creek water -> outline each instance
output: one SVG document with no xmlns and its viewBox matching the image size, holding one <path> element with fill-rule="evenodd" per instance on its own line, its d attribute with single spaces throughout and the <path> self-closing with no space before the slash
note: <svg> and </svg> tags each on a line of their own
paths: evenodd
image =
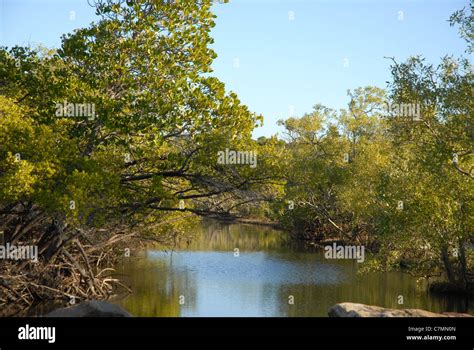
<svg viewBox="0 0 474 350">
<path fill-rule="evenodd" d="M 345 302 L 354 302 L 393 308 L 417 308 L 438 312 L 446 311 L 474 313 L 473 301 L 462 298 L 432 296 L 414 277 L 402 272 L 359 274 L 356 260 L 330 260 L 325 258 L 324 251 L 296 243 L 290 239 L 287 233 L 264 226 L 207 222 L 195 228 L 195 237 L 190 243 L 177 247 L 173 252 L 154 249 L 149 249 L 136 256 L 123 259 L 116 268 L 118 275 L 134 292 L 114 301 L 136 316 L 182 317 L 213 316 L 327 316 L 328 309 L 336 303 Z M 403 304 L 399 304 L 402 296 Z"/>
</svg>

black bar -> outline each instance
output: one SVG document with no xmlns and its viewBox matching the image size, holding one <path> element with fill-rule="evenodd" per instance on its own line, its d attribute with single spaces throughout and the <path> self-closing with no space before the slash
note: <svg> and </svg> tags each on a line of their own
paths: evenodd
<svg viewBox="0 0 474 350">
<path fill-rule="evenodd" d="M 474 318 L 300 318 L 134 318 L 0 318 L 0 350 L 38 348 L 65 348 L 65 346 L 80 346 L 88 349 L 90 345 L 98 341 L 118 345 L 148 343 L 170 336 L 179 339 L 183 337 L 206 337 L 227 336 L 236 338 L 244 336 L 259 336 L 274 337 L 289 336 L 321 338 L 322 342 L 330 342 L 336 345 L 362 344 L 380 349 L 387 347 L 398 346 L 405 348 L 425 348 L 474 349 Z M 18 340 L 19 327 L 23 327 L 27 325 L 37 327 L 55 327 L 55 343 L 50 343 L 46 340 Z M 406 336 L 428 336 L 456 336 L 456 340 L 417 340 L 408 340 Z M 455 330 L 441 329 L 435 327 L 455 327 Z M 408 327 L 416 328 L 423 331 L 409 331 Z"/>
</svg>

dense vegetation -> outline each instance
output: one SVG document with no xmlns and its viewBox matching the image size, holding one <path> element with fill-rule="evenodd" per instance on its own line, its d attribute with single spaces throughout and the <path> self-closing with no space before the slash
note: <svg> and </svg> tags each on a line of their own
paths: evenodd
<svg viewBox="0 0 474 350">
<path fill-rule="evenodd" d="M 272 198 L 274 192 L 267 184 L 275 172 L 272 158 L 265 159 L 272 142 L 260 145 L 251 139 L 251 132 L 261 118 L 249 112 L 234 93 L 226 93 L 223 83 L 210 75 L 210 65 L 216 54 L 208 47 L 212 40 L 208 34 L 213 24 L 210 1 L 196 2 L 100 1 L 96 4 L 99 21 L 62 37 L 62 47 L 54 51 L 17 47 L 0 50 L 0 212 L 4 243 L 38 245 L 41 264 L 2 261 L 0 279 L 3 290 L 0 301 L 4 306 L 13 303 L 26 307 L 38 299 L 104 297 L 110 293 L 113 280 L 106 269 L 112 266 L 120 242 L 132 237 L 174 245 L 194 220 L 196 215 L 224 215 L 241 204 Z M 226 166 L 216 163 L 217 151 L 227 149 L 256 149 L 261 153 L 258 168 Z"/>
<path fill-rule="evenodd" d="M 393 79 L 386 91 L 373 86 L 350 91 L 348 107 L 340 112 L 317 104 L 312 113 L 280 122 L 287 132 L 285 138 L 251 138 L 252 131 L 263 119 L 252 113 L 212 75 L 211 64 L 216 55 L 208 46 L 213 42 L 209 33 L 214 24 L 210 0 L 176 2 L 96 0 L 98 21 L 64 36 L 58 50 L 20 47 L 0 48 L 0 229 L 3 244 L 38 245 L 40 261 L 0 261 L 0 305 L 7 315 L 46 299 L 76 300 L 107 297 L 120 282 L 110 276 L 109 269 L 133 239 L 140 242 L 149 240 L 171 245 L 189 236 L 190 228 L 201 215 L 228 219 L 261 216 L 278 222 L 301 238 L 316 241 L 336 240 L 367 245 L 375 254 L 368 267 L 373 269 L 398 268 L 401 264 L 425 278 L 442 273 L 455 288 L 468 289 L 472 284 L 473 255 L 469 245 L 473 241 L 474 141 L 472 89 L 472 67 L 467 59 L 445 57 L 437 68 L 426 64 L 420 56 L 391 66 Z M 218 163 L 217 154 L 227 149 L 254 152 L 259 156 L 257 167 Z M 457 12 L 451 17 L 472 50 L 472 13 Z M 388 100 L 393 106 L 418 105 L 421 111 L 416 118 L 385 109 Z M 4 305 L 15 305 L 14 310 L 7 310 Z"/>
<path fill-rule="evenodd" d="M 435 284 L 439 287 L 457 290 L 472 290 L 474 274 L 474 258 L 472 246 L 474 238 L 474 132 L 473 69 L 468 59 L 445 56 L 437 67 L 425 63 L 422 57 L 412 57 L 407 62 L 399 63 L 392 58 L 392 79 L 386 91 L 376 87 L 359 88 L 348 92 L 349 102 L 347 108 L 338 112 L 317 104 L 312 113 L 280 122 L 286 128 L 288 142 L 285 147 L 290 159 L 285 197 L 296 204 L 293 210 L 280 211 L 283 223 L 307 239 L 324 241 L 329 238 L 344 242 L 355 242 L 368 246 L 375 255 L 366 268 L 381 269 L 405 267 L 414 274 L 427 278 L 437 276 L 447 279 L 449 285 Z M 459 11 L 451 16 L 451 25 L 459 24 L 461 34 L 468 42 L 467 53 L 472 53 L 473 31 L 472 12 Z"/>
</svg>

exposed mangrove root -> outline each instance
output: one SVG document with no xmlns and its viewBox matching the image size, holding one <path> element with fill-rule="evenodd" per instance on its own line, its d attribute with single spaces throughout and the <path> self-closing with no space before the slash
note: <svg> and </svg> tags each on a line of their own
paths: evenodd
<svg viewBox="0 0 474 350">
<path fill-rule="evenodd" d="M 100 236 L 103 240 L 96 245 L 92 245 L 83 238 L 77 237 L 59 246 L 57 251 L 47 261 L 45 253 L 48 250 L 43 250 L 43 255 L 39 257 L 37 262 L 31 261 L 13 261 L 5 260 L 0 263 L 0 316 L 23 315 L 35 304 L 51 301 L 66 303 L 73 303 L 89 299 L 107 299 L 118 287 L 127 288 L 113 277 L 114 270 L 110 267 L 115 265 L 119 256 L 123 254 L 123 249 L 120 249 L 120 243 L 129 240 L 134 235 L 109 235 L 105 238 L 103 232 Z M 29 244 L 25 240 L 22 245 Z"/>
<path fill-rule="evenodd" d="M 137 234 L 117 227 L 85 230 L 71 227 L 34 210 L 32 206 L 23 203 L 4 209 L 0 215 L 0 239 L 3 255 L 0 261 L 0 316 L 19 316 L 28 314 L 28 310 L 37 305 L 48 301 L 61 304 L 71 304 L 90 299 L 106 299 L 121 289 L 130 290 L 113 276 L 114 272 L 113 266 L 117 263 L 118 258 L 124 254 L 125 248 L 141 243 Z M 32 249 L 27 259 L 19 254 L 20 249 Z M 17 249 L 17 255 L 5 256 L 9 249 Z"/>
</svg>

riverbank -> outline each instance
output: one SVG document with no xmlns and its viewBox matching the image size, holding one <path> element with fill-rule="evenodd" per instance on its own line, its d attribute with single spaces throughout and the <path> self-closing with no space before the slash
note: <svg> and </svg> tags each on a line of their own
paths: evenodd
<svg viewBox="0 0 474 350">
<path fill-rule="evenodd" d="M 266 219 L 262 218 L 248 218 L 232 216 L 233 217 L 220 217 L 206 218 L 205 220 L 211 221 L 214 220 L 221 223 L 230 224 L 245 224 L 250 225 L 265 226 L 277 229 L 282 230 L 284 229 L 280 223 Z"/>
<path fill-rule="evenodd" d="M 238 223 L 250 225 L 265 226 L 280 230 L 283 230 L 283 227 L 278 222 L 268 221 L 267 221 L 263 219 L 252 219 L 240 218 L 235 220 L 235 223 Z"/>
<path fill-rule="evenodd" d="M 163 317 L 198 316 L 326 316 L 329 307 L 342 301 L 382 305 L 391 308 L 398 309 L 398 298 L 401 294 L 405 299 L 404 307 L 431 310 L 435 312 L 474 312 L 472 298 L 461 295 L 435 294 L 421 291 L 416 279 L 402 272 L 370 273 L 362 275 L 357 274 L 357 264 L 352 261 L 326 259 L 322 251 L 308 245 L 296 243 L 288 232 L 277 229 L 270 223 L 266 222 L 256 225 L 247 220 L 242 223 L 227 224 L 213 220 L 201 223 L 194 228 L 196 239 L 175 249 L 172 254 L 152 247 L 142 247 L 142 253 L 123 258 L 114 266 L 116 271 L 107 276 L 118 282 L 126 289 L 130 288 L 132 292 L 119 301 L 115 301 L 136 316 Z M 62 297 L 62 303 L 53 308 L 70 305 L 71 299 Z M 289 304 L 290 295 L 295 299 L 295 305 Z M 34 316 L 44 314 L 38 311 L 30 314 Z M 76 304 L 85 299 L 75 298 Z M 53 309 L 45 307 L 45 314 Z"/>
</svg>

